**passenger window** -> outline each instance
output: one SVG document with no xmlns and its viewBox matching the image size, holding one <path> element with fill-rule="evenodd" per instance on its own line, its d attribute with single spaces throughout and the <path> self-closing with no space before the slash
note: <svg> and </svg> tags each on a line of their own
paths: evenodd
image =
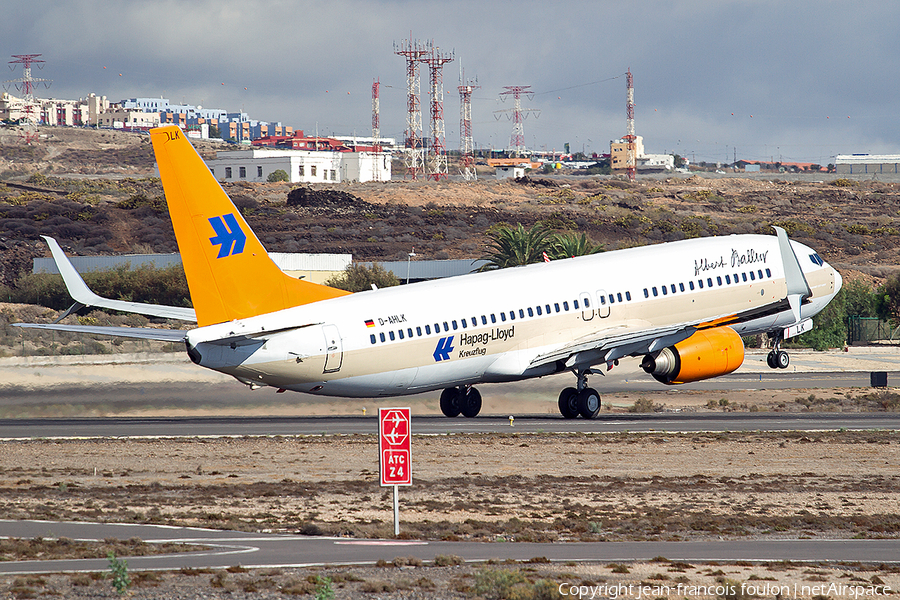
<svg viewBox="0 0 900 600">
<path fill-rule="evenodd" d="M 524 313 L 523 309 L 519 309 L 519 318 L 524 318 Z"/>
<path fill-rule="evenodd" d="M 527 311 L 529 317 L 533 317 L 534 315 L 533 309 L 530 306 L 529 308 L 528 306 Z"/>
<path fill-rule="evenodd" d="M 461 324 L 464 329 L 467 328 L 467 321 L 464 317 L 462 320 L 461 318 Z"/>
<path fill-rule="evenodd" d="M 627 301 L 631 301 L 631 296 L 630 291 L 626 291 L 626 299 Z"/>
<path fill-rule="evenodd" d="M 579 309 L 579 302 L 577 299 L 573 301 L 573 306 L 575 310 Z M 540 314 L 540 307 L 538 307 L 538 314 Z"/>
<path fill-rule="evenodd" d="M 385 335 L 382 331 L 379 335 L 380 335 L 380 340 L 383 344 L 386 340 Z"/>
<path fill-rule="evenodd" d="M 515 320 L 516 316 L 515 315 L 515 311 L 513 310 L 509 312 L 510 321 L 511 320 Z"/>
<path fill-rule="evenodd" d="M 767 278 L 771 278 L 771 272 L 769 268 L 768 267 L 765 271 L 766 275 Z"/>
<path fill-rule="evenodd" d="M 689 288 L 692 292 L 695 288 L 694 283 L 693 281 L 689 281 L 688 286 L 689 284 Z"/>
<path fill-rule="evenodd" d="M 663 295 L 667 295 L 668 294 L 668 290 L 666 286 L 661 286 L 662 291 Z"/>
<path fill-rule="evenodd" d="M 395 336 L 394 331 L 390 331 L 389 333 L 389 337 L 391 341 L 393 341 L 395 340 Z"/>
<path fill-rule="evenodd" d="M 643 289 L 645 298 L 649 298 L 649 290 L 646 288 Z"/>
<path fill-rule="evenodd" d="M 451 324 L 454 331 L 458 329 L 458 325 L 456 320 L 452 320 Z"/>
<path fill-rule="evenodd" d="M 676 292 L 676 288 L 675 284 L 671 284 L 671 291 L 674 295 Z"/>
<path fill-rule="evenodd" d="M 417 326 L 416 329 L 416 333 L 418 337 L 421 337 L 422 335 L 422 330 L 420 326 Z"/>
<path fill-rule="evenodd" d="M 449 326 L 447 321 L 443 322 L 443 326 L 444 332 L 448 332 L 449 330 Z"/>
<path fill-rule="evenodd" d="M 606 297 L 604 296 L 599 296 L 601 304 L 602 305 L 606 305 Z M 645 288 L 645 292 L 647 291 Z"/>
<path fill-rule="evenodd" d="M 743 282 L 747 282 L 748 280 L 746 272 L 745 271 L 742 275 Z"/>
<path fill-rule="evenodd" d="M 624 301 L 622 299 L 622 294 L 620 293 L 618 293 L 616 294 L 618 302 L 622 303 L 620 302 Z"/>
<path fill-rule="evenodd" d="M 584 300 L 584 304 L 585 308 L 590 308 L 590 303 L 589 298 L 585 298 Z M 549 307 L 548 309 L 548 314 L 549 312 Z"/>
<path fill-rule="evenodd" d="M 491 323 L 493 324 L 497 323 L 495 314 L 492 313 L 490 316 L 491 316 Z"/>
<path fill-rule="evenodd" d="M 616 301 L 615 300 L 613 294 L 609 294 L 609 303 L 612 304 Z"/>
<path fill-rule="evenodd" d="M 425 328 L 426 335 L 430 335 L 431 333 L 431 329 L 430 325 L 426 325 Z"/>
<path fill-rule="evenodd" d="M 440 327 L 441 326 L 437 323 L 435 323 L 434 326 L 434 330 L 436 334 L 439 334 L 441 330 Z"/>
<path fill-rule="evenodd" d="M 725 276 L 725 280 L 726 284 L 731 284 L 730 275 L 726 274 Z"/>
<path fill-rule="evenodd" d="M 555 312 L 559 313 L 560 312 L 560 308 L 559 303 L 554 303 L 555 311 Z"/>
<path fill-rule="evenodd" d="M 564 301 L 563 303 L 563 307 L 564 311 L 568 311 L 569 310 L 569 306 L 567 301 Z"/>
<path fill-rule="evenodd" d="M 399 339 L 403 340 L 404 338 L 404 333 L 402 329 L 401 328 L 398 332 Z"/>
<path fill-rule="evenodd" d="M 375 334 L 371 334 L 370 336 L 370 340 L 372 344 L 375 344 L 376 342 L 376 338 Z"/>
<path fill-rule="evenodd" d="M 471 321 L 473 327 L 477 327 L 477 317 L 473 317 L 472 316 Z"/>
<path fill-rule="evenodd" d="M 718 286 L 722 286 L 723 285 L 722 281 L 722 277 L 721 276 L 717 276 L 717 282 Z"/>
<path fill-rule="evenodd" d="M 755 281 L 755 275 L 753 271 L 750 271 L 749 273 L 751 281 Z"/>
<path fill-rule="evenodd" d="M 654 297 L 657 297 L 658 295 L 658 291 L 656 286 L 652 287 L 652 292 Z"/>
<path fill-rule="evenodd" d="M 712 288 L 713 286 L 712 278 L 710 277 L 711 278 L 707 278 L 707 281 L 708 287 Z"/>
<path fill-rule="evenodd" d="M 685 292 L 685 287 L 683 282 L 680 282 L 679 284 L 679 288 L 681 292 Z"/>
<path fill-rule="evenodd" d="M 704 283 L 703 285 L 703 280 L 698 280 L 698 283 L 699 289 L 703 289 Z"/>
<path fill-rule="evenodd" d="M 483 315 L 481 316 L 482 324 L 485 325 L 487 324 L 487 319 L 485 315 Z"/>
<path fill-rule="evenodd" d="M 761 281 L 763 278 L 763 274 L 761 269 L 759 270 L 758 271 L 758 276 Z"/>
<path fill-rule="evenodd" d="M 542 310 L 541 306 L 537 306 L 536 308 L 536 312 L 538 316 L 541 316 L 542 314 Z"/>
<path fill-rule="evenodd" d="M 501 321 L 504 322 L 506 321 L 506 314 L 505 312 L 501 312 L 500 315 Z"/>
<path fill-rule="evenodd" d="M 551 312 L 550 305 L 548 304 L 546 305 L 545 306 L 546 312 L 548 315 L 552 313 Z"/>
<path fill-rule="evenodd" d="M 413 333 L 412 328 L 408 328 L 407 331 L 409 339 L 413 337 Z"/>
</svg>

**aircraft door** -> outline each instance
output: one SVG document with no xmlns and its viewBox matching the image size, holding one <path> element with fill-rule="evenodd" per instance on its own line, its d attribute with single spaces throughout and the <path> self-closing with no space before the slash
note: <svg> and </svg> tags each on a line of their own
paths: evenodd
<svg viewBox="0 0 900 600">
<path fill-rule="evenodd" d="M 326 345 L 326 358 L 323 373 L 332 373 L 340 370 L 342 363 L 342 341 L 338 329 L 336 325 L 329 324 L 322 327 Z"/>
<path fill-rule="evenodd" d="M 598 303 L 597 307 L 598 315 L 602 318 L 609 317 L 610 313 L 610 305 L 608 304 L 607 295 L 605 290 L 597 290 L 597 299 Z"/>
<path fill-rule="evenodd" d="M 593 319 L 594 315 L 594 309 L 591 305 L 591 301 L 590 294 L 586 292 L 582 292 L 579 297 L 579 299 L 582 305 L 582 317 L 584 321 L 589 321 Z"/>
</svg>

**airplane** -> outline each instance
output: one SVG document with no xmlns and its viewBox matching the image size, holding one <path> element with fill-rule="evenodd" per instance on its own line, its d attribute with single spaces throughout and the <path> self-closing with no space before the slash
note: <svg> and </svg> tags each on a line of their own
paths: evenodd
<svg viewBox="0 0 900 600">
<path fill-rule="evenodd" d="M 193 363 L 231 375 L 254 390 L 266 386 L 320 396 L 383 398 L 440 390 L 440 408 L 446 417 L 475 417 L 482 409 L 482 397 L 475 384 L 516 381 L 568 371 L 575 375 L 575 385 L 562 390 L 557 402 L 562 417 L 592 419 L 601 411 L 600 393 L 588 386 L 587 377 L 611 369 L 624 357 L 638 357 L 643 371 L 665 385 L 683 384 L 733 372 L 743 363 L 743 336 L 766 333 L 775 341 L 766 361 L 771 368 L 787 368 L 790 358 L 781 347 L 782 341 L 812 328 L 812 320 L 841 289 L 842 276 L 809 246 L 790 240 L 782 228 L 774 227 L 775 235 L 746 234 L 691 239 L 362 292 L 354 294 L 290 277 L 280 270 L 179 127 L 163 125 L 150 134 L 194 309 L 176 309 L 166 315 L 198 324 L 189 330 L 64 325 L 60 323 L 16 325 L 182 342 Z M 103 299 L 89 291 L 54 240 L 50 247 L 77 305 L 91 305 L 155 315 L 173 308 Z"/>
</svg>

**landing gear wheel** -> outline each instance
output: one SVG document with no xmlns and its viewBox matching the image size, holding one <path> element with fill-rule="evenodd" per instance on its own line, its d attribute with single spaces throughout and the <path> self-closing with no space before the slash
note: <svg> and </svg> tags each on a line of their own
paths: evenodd
<svg viewBox="0 0 900 600">
<path fill-rule="evenodd" d="M 577 417 L 579 413 L 578 406 L 578 392 L 575 388 L 570 387 L 566 388 L 560 393 L 558 403 L 559 409 L 563 417 L 567 419 L 573 419 Z"/>
<path fill-rule="evenodd" d="M 785 369 L 789 366 L 790 360 L 788 353 L 783 351 L 778 351 L 775 355 L 774 361 L 777 367 L 781 369 Z"/>
<path fill-rule="evenodd" d="M 468 389 L 464 395 L 460 393 L 460 399 L 461 411 L 463 415 L 468 418 L 472 418 L 478 415 L 482 407 L 482 397 L 480 393 L 476 388 L 473 387 Z"/>
<path fill-rule="evenodd" d="M 597 391 L 591 388 L 585 388 L 578 393 L 577 398 L 578 413 L 586 419 L 594 419 L 600 411 L 601 405 L 600 397 Z"/>
<path fill-rule="evenodd" d="M 453 418 L 459 416 L 461 410 L 460 393 L 458 388 L 445 388 L 441 394 L 440 399 L 440 406 L 441 410 L 446 417 Z"/>
<path fill-rule="evenodd" d="M 767 364 L 770 368 L 774 369 L 778 367 L 776 360 L 776 352 L 773 350 L 768 353 L 767 358 Z"/>
</svg>

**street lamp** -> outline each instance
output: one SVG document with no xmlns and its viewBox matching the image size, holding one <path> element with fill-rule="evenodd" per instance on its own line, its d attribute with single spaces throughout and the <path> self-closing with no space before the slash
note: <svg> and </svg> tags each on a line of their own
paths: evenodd
<svg viewBox="0 0 900 600">
<path fill-rule="evenodd" d="M 414 247 L 410 253 L 408 253 L 408 265 L 406 282 L 407 286 L 409 284 L 410 276 L 410 269 L 411 259 L 417 255 L 414 251 Z"/>
</svg>

